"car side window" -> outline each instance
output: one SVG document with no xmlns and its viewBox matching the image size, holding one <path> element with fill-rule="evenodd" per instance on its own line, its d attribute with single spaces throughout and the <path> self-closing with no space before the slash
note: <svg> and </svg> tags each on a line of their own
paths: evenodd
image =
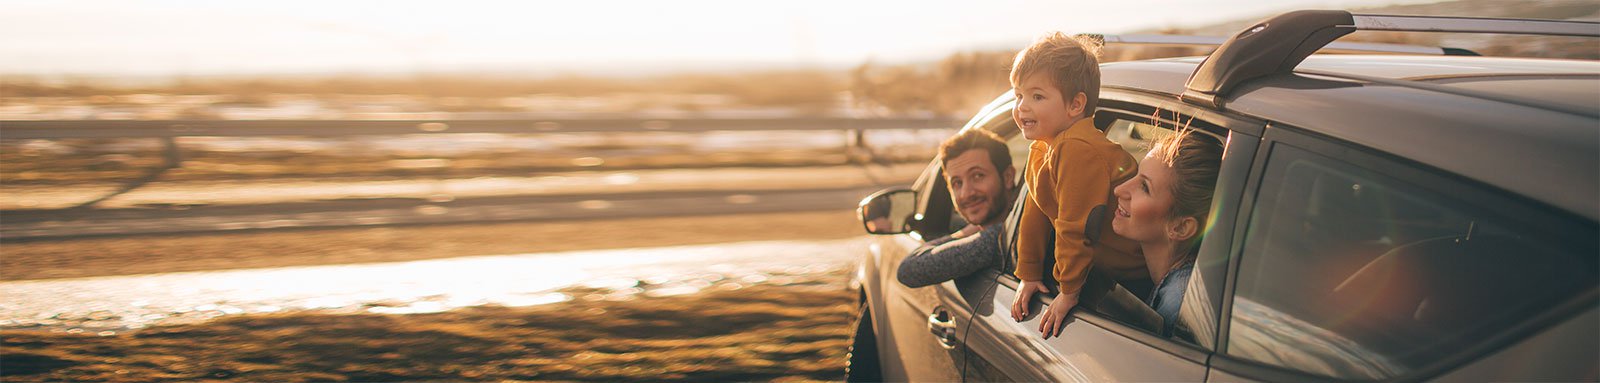
<svg viewBox="0 0 1600 383">
<path fill-rule="evenodd" d="M 1084 288 L 1085 294 L 1079 309 L 1089 311 L 1152 334 L 1159 334 L 1160 318 L 1144 301 L 1148 296 L 1152 284 L 1146 280 L 1130 281 L 1126 284 L 1110 280 L 1108 276 L 1092 273 Z M 1123 147 L 1134 159 L 1142 159 L 1153 141 L 1175 133 L 1176 124 L 1166 121 L 1152 123 L 1150 117 L 1102 110 L 1097 115 L 1097 125 L 1105 131 L 1108 139 Z M 1026 165 L 1030 142 L 1019 133 L 1008 139 L 1007 145 L 1011 150 L 1020 175 Z M 1186 325 L 1180 323 L 1173 339 L 1195 343 Z M 1017 222 L 1020 210 L 1014 210 L 1009 218 L 1012 223 Z M 1045 270 L 1053 267 L 1053 257 L 1046 257 Z M 1015 281 L 1015 276 L 1010 276 L 1008 269 L 1007 277 Z M 1203 130 L 1203 134 L 1215 135 Z"/>
<path fill-rule="evenodd" d="M 1220 143 L 1225 141 L 1211 130 L 1198 126 L 1206 123 L 1173 115 L 1173 118 L 1188 121 L 1188 125 L 1169 120 L 1153 120 L 1150 115 L 1139 115 L 1102 111 L 1097 117 L 1097 123 L 1106 133 L 1107 139 L 1119 145 L 1137 161 L 1143 159 L 1156 141 L 1175 134 L 1180 126 L 1194 129 L 1199 133 L 1217 138 Z M 1160 317 L 1152 318 L 1153 310 L 1146 310 L 1149 306 L 1117 301 L 1117 295 L 1125 295 L 1119 300 L 1127 300 L 1126 295 L 1131 294 L 1141 300 L 1148 300 L 1151 286 L 1142 286 L 1149 281 L 1124 281 L 1109 289 L 1107 298 L 1103 299 L 1096 311 L 1108 317 L 1154 334 L 1158 332 Z M 1181 316 L 1171 339 L 1197 344 L 1190 324 L 1184 322 L 1187 318 Z M 1188 294 L 1195 294 L 1195 289 L 1190 286 Z"/>
<path fill-rule="evenodd" d="M 1150 144 L 1163 137 L 1173 134 L 1174 130 L 1170 127 L 1159 126 L 1123 117 L 1115 117 L 1105 129 L 1106 135 L 1108 139 L 1120 145 L 1136 159 L 1142 159 L 1150 149 Z"/>
<path fill-rule="evenodd" d="M 941 166 L 941 159 L 935 158 L 914 183 L 912 187 L 917 195 L 917 216 L 911 223 L 912 234 L 921 240 L 931 240 L 954 232 L 948 228 L 952 225 L 951 217 L 956 215 L 951 202 L 948 190 Z"/>
<path fill-rule="evenodd" d="M 1006 139 L 1006 144 L 1012 158 L 1012 164 L 1015 169 L 1015 177 L 1012 181 L 1017 185 L 1022 185 L 1023 173 L 1026 168 L 1027 164 L 1031 141 L 1019 132 Z"/>
<path fill-rule="evenodd" d="M 1246 235 L 1237 276 L 1226 353 L 1232 356 L 1315 375 L 1344 379 L 1390 379 L 1442 360 L 1512 326 L 1596 283 L 1596 270 L 1589 255 L 1506 220 L 1403 180 L 1278 142 L 1272 149 Z"/>
</svg>

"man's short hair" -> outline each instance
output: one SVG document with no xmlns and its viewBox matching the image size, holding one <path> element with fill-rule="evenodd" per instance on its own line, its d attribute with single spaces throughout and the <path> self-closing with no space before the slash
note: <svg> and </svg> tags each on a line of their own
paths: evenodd
<svg viewBox="0 0 1600 383">
<path fill-rule="evenodd" d="M 939 148 L 939 154 L 942 159 L 942 164 L 946 164 L 952 159 L 963 154 L 967 151 L 975 148 L 987 151 L 988 156 L 997 172 L 1003 172 L 1012 165 L 1012 159 L 1009 150 L 1002 139 L 994 133 L 981 129 L 969 129 L 943 142 Z"/>
<path fill-rule="evenodd" d="M 1010 77 L 1012 88 L 1018 87 L 1025 77 L 1037 74 L 1045 74 L 1053 77 L 1053 82 L 1062 93 L 1068 103 L 1079 92 L 1086 94 L 1085 116 L 1091 115 L 1096 111 L 1101 80 L 1097 57 L 1100 44 L 1085 36 L 1070 36 L 1060 32 L 1054 32 L 1041 37 L 1016 55 Z"/>
</svg>

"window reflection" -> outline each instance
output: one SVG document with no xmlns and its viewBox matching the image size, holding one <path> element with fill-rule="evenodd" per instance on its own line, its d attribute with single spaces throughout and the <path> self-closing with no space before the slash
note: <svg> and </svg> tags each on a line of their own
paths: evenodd
<svg viewBox="0 0 1600 383">
<path fill-rule="evenodd" d="M 1470 209 L 1397 180 L 1280 144 L 1274 148 L 1259 207 L 1253 215 L 1241 264 L 1229 336 L 1228 354 L 1324 376 L 1351 379 L 1389 379 L 1438 361 L 1468 347 L 1595 283 L 1595 271 L 1580 256 L 1555 247 L 1559 242 L 1542 239 Z"/>
</svg>

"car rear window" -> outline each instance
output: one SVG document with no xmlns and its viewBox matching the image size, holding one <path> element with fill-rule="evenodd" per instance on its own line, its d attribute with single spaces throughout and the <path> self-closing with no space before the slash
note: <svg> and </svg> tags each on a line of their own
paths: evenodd
<svg viewBox="0 0 1600 383">
<path fill-rule="evenodd" d="M 1290 146 L 1276 144 L 1262 182 L 1264 187 L 1250 222 L 1239 270 L 1226 352 L 1233 356 L 1323 376 L 1347 379 L 1384 379 L 1397 377 L 1453 355 L 1595 285 L 1597 272 L 1582 246 L 1570 247 L 1514 223 L 1404 181 Z"/>
</svg>

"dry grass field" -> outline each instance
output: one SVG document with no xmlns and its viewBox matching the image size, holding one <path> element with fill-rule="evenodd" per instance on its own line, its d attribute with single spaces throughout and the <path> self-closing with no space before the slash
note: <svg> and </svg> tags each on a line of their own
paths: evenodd
<svg viewBox="0 0 1600 383">
<path fill-rule="evenodd" d="M 398 315 L 272 314 L 237 317 L 199 324 L 156 327 L 108 336 L 9 330 L 0 335 L 0 379 L 9 382 L 46 381 L 150 382 L 155 381 L 456 381 L 824 381 L 841 379 L 855 297 L 844 289 L 842 272 L 805 283 L 781 286 L 762 285 L 683 296 L 642 299 L 624 302 L 574 300 L 570 302 L 524 308 L 476 307 L 435 314 Z"/>
<path fill-rule="evenodd" d="M 584 286 L 562 290 L 572 301 L 527 307 L 478 306 L 438 313 L 401 315 L 327 313 L 312 311 L 237 315 L 203 323 L 155 326 L 104 336 L 45 328 L 0 330 L 0 380 L 8 382 L 41 381 L 516 381 L 523 380 L 812 381 L 841 379 L 855 296 L 846 290 L 844 269 L 809 276 L 762 283 L 717 285 L 698 294 L 658 297 L 643 295 L 627 300 L 598 299 Z M 717 243 L 781 239 L 839 239 L 861 234 L 851 212 L 826 212 L 631 219 L 556 223 L 519 223 L 274 231 L 204 235 L 146 236 L 7 243 L 0 258 L 4 279 L 13 280 L 249 268 L 398 261 L 475 255 Z M 746 230 L 755 222 L 787 222 L 781 230 Z"/>
</svg>

